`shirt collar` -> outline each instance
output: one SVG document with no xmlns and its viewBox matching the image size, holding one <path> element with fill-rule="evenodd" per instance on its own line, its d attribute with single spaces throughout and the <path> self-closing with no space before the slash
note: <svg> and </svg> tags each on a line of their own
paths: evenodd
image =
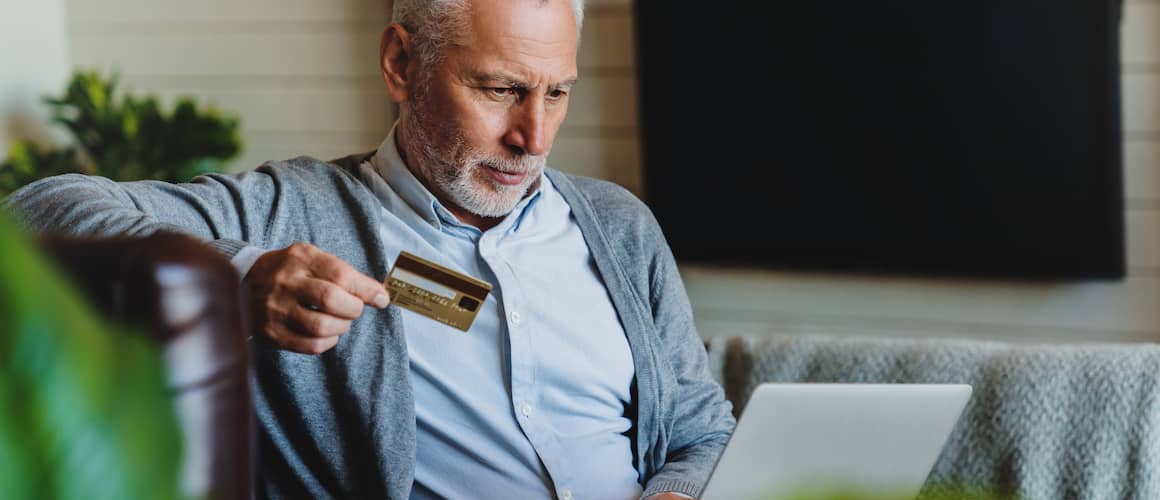
<svg viewBox="0 0 1160 500">
<path fill-rule="evenodd" d="M 426 221 L 433 226 L 440 229 L 445 225 L 475 228 L 459 221 L 419 180 L 406 165 L 400 154 L 396 141 L 397 122 L 369 161 L 376 172 L 402 199 Z M 540 197 L 545 186 L 549 181 L 542 171 L 531 194 L 524 197 L 495 229 L 510 229 L 517 232 L 522 225 L 521 223 Z"/>
</svg>

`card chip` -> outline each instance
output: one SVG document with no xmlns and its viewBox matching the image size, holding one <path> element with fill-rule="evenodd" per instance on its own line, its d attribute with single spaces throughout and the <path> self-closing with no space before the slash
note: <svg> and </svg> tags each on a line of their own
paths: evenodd
<svg viewBox="0 0 1160 500">
<path fill-rule="evenodd" d="M 462 308 L 469 311 L 475 311 L 479 305 L 479 302 L 472 298 L 467 296 L 465 296 L 460 299 L 459 306 Z"/>
</svg>

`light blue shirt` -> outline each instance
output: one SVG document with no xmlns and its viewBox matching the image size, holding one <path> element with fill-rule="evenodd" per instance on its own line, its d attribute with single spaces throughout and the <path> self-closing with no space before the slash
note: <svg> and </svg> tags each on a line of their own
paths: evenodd
<svg viewBox="0 0 1160 500">
<path fill-rule="evenodd" d="M 399 156 L 393 130 L 372 158 L 360 166 L 379 175 L 364 175 L 383 207 L 380 233 L 391 268 L 399 252 L 404 250 L 489 283 L 494 287 L 467 333 L 401 308 L 408 347 L 417 418 L 417 458 L 412 498 L 631 499 L 641 495 L 628 432 L 633 423 L 627 414 L 635 370 L 630 349 L 616 312 L 568 204 L 543 174 L 534 193 L 524 198 L 500 224 L 485 232 L 457 220 L 413 175 Z M 244 276 L 263 250 L 247 246 L 232 261 Z"/>
<path fill-rule="evenodd" d="M 384 181 L 369 186 L 385 207 L 380 231 L 390 262 L 403 250 L 490 283 L 494 287 L 467 333 L 406 310 L 402 310 L 415 394 L 417 426 L 417 461 L 412 498 L 500 498 L 621 499 L 636 498 L 641 492 L 627 434 L 633 423 L 627 415 L 634 373 L 631 351 L 615 310 L 568 205 L 545 175 L 540 177 L 538 189 L 524 199 L 500 224 L 485 232 L 457 220 L 411 173 L 399 156 L 393 131 L 363 168 L 373 168 Z"/>
</svg>

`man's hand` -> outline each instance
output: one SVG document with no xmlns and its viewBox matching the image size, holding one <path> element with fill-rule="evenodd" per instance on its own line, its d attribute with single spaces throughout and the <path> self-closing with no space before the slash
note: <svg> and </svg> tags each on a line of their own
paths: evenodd
<svg viewBox="0 0 1160 500">
<path fill-rule="evenodd" d="M 284 249 L 265 253 L 253 265 L 243 280 L 253 324 L 263 336 L 279 348 L 306 354 L 319 354 L 333 348 L 341 335 L 349 330 L 352 321 L 361 315 L 366 304 L 381 309 L 389 305 L 389 296 L 382 284 L 364 275 L 337 257 L 306 243 L 297 243 Z"/>
</svg>

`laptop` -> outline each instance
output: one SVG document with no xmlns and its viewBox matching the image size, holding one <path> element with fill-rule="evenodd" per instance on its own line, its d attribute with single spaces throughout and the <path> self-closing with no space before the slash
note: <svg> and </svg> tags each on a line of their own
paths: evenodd
<svg viewBox="0 0 1160 500">
<path fill-rule="evenodd" d="M 753 394 L 700 499 L 705 500 L 752 500 L 862 498 L 910 500 L 916 497 L 972 393 L 970 385 L 857 384 L 768 384 L 761 384 Z"/>
</svg>

